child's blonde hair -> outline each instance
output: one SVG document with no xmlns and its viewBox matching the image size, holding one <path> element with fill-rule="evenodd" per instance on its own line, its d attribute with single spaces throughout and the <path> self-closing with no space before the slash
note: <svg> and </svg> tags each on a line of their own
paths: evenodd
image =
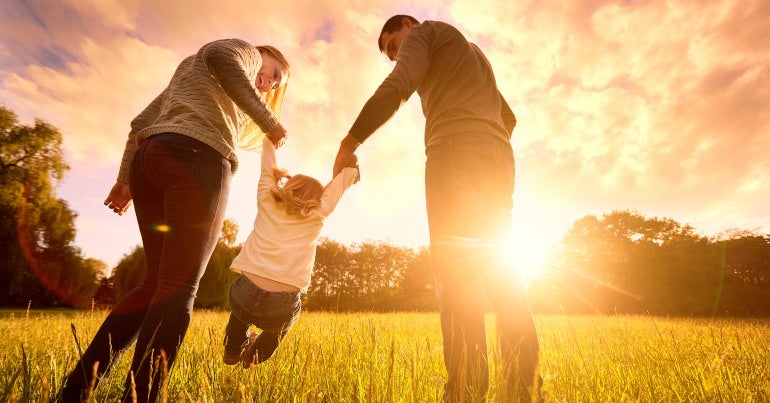
<svg viewBox="0 0 770 403">
<path fill-rule="evenodd" d="M 284 205 L 288 214 L 293 215 L 300 215 L 304 217 L 308 216 L 314 208 L 319 208 L 324 189 L 320 182 L 314 178 L 302 174 L 290 175 L 284 170 L 280 169 L 274 169 L 273 174 L 276 182 L 279 186 L 271 190 L 274 199 L 280 204 Z M 282 186 L 280 184 L 285 177 L 287 179 Z"/>
</svg>

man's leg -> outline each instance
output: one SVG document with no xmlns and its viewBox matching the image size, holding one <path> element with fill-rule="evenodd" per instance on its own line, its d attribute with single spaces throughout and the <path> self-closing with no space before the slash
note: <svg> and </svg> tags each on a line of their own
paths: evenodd
<svg viewBox="0 0 770 403">
<path fill-rule="evenodd" d="M 494 146 L 488 140 L 456 139 L 428 149 L 426 167 L 426 202 L 431 240 L 431 258 L 441 312 L 442 332 L 444 339 L 444 352 L 448 375 L 446 390 L 448 400 L 474 399 L 486 394 L 489 376 L 484 315 L 488 302 L 482 279 L 488 270 L 489 255 L 494 253 L 495 247 L 488 229 L 488 221 L 499 221 L 501 217 L 489 217 L 489 176 L 493 174 L 496 164 L 493 158 Z"/>
<path fill-rule="evenodd" d="M 474 400 L 485 394 L 489 383 L 488 374 L 487 351 L 484 309 L 486 298 L 474 285 L 473 275 L 461 276 L 455 275 L 469 268 L 465 258 L 467 254 L 462 245 L 447 246 L 445 241 L 431 242 L 431 258 L 435 275 L 444 349 L 444 359 L 448 377 L 445 389 L 446 400 Z"/>
<path fill-rule="evenodd" d="M 500 350 L 502 374 L 506 383 L 508 396 L 516 396 L 522 401 L 529 401 L 531 395 L 538 396 L 541 380 L 538 374 L 539 348 L 535 325 L 526 296 L 526 290 L 523 283 L 514 273 L 510 273 L 510 268 L 501 268 L 501 272 L 509 271 L 505 275 L 489 278 L 486 286 L 493 304 L 496 320 L 497 333 Z M 502 282 L 500 278 L 507 278 Z"/>
<path fill-rule="evenodd" d="M 537 393 L 540 381 L 538 374 L 538 358 L 539 346 L 534 322 L 523 283 L 502 256 L 502 248 L 512 247 L 508 245 L 500 245 L 497 253 L 490 255 L 489 269 L 485 287 L 493 304 L 496 317 L 498 338 L 500 345 L 503 371 L 509 394 L 517 394 L 522 401 L 530 401 L 530 393 Z M 511 226 L 512 195 L 514 183 L 513 175 L 515 171 L 513 157 L 510 147 L 497 143 L 492 157 L 496 164 L 495 171 L 488 176 L 488 199 L 487 210 L 490 218 L 486 231 L 494 240 L 495 234 L 510 234 Z"/>
</svg>

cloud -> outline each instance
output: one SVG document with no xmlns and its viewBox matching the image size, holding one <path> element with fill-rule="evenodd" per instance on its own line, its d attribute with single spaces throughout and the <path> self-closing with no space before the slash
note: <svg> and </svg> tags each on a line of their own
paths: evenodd
<svg viewBox="0 0 770 403">
<path fill-rule="evenodd" d="M 579 2 L 476 0 L 410 2 L 305 0 L 286 2 L 223 0 L 102 2 L 70 0 L 51 5 L 10 0 L 0 12 L 0 100 L 24 120 L 41 117 L 62 130 L 75 181 L 91 177 L 94 171 L 116 171 L 129 123 L 166 84 L 177 64 L 207 41 L 236 36 L 252 42 L 277 45 L 291 61 L 292 71 L 283 116 L 291 141 L 281 153 L 282 162 L 290 170 L 328 180 L 337 146 L 363 105 L 393 66 L 376 48 L 377 35 L 386 18 L 399 13 L 450 22 L 484 50 L 493 66 L 500 88 L 520 120 L 512 138 L 517 160 L 517 208 L 542 214 L 541 226 L 557 231 L 559 225 L 543 223 L 550 217 L 571 218 L 618 208 L 668 216 L 710 229 L 722 226 L 770 226 L 762 200 L 770 198 L 770 163 L 764 154 L 770 147 L 770 50 L 766 35 L 770 28 L 770 2 L 629 1 L 589 0 Z M 364 179 L 343 203 L 345 214 L 328 227 L 342 238 L 359 239 L 399 236 L 394 217 L 408 217 L 421 229 L 413 231 L 427 243 L 424 226 L 422 130 L 424 122 L 416 95 L 359 150 Z M 248 211 L 256 155 L 242 152 L 242 172 L 236 175 L 231 211 Z M 351 216 L 360 225 L 346 226 L 342 221 Z M 102 198 L 101 189 L 90 200 Z"/>
</svg>

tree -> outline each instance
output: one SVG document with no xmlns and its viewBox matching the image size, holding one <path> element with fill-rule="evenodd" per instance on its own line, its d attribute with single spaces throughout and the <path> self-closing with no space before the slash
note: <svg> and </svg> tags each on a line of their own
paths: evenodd
<svg viewBox="0 0 770 403">
<path fill-rule="evenodd" d="M 238 225 L 230 219 L 225 219 L 222 229 L 221 235 L 205 271 L 201 279 L 195 302 L 195 307 L 206 308 L 213 308 L 217 307 L 224 308 L 228 306 L 229 285 L 237 274 L 230 269 L 231 263 L 240 251 L 241 247 L 232 247 L 237 236 L 238 230 Z"/>
<path fill-rule="evenodd" d="M 547 274 L 545 282 L 550 283 L 560 300 L 560 309 L 572 312 L 672 313 L 705 314 L 710 311 L 718 297 L 715 292 L 718 279 L 718 266 L 707 239 L 695 233 L 692 227 L 680 224 L 669 218 L 648 218 L 631 211 L 615 211 L 601 217 L 587 216 L 576 221 L 563 239 L 560 265 Z"/>
<path fill-rule="evenodd" d="M 230 219 L 225 219 L 222 227 L 221 234 L 219 242 L 229 247 L 234 246 L 237 236 L 239 228 L 236 222 Z"/>
<path fill-rule="evenodd" d="M 723 254 L 726 276 L 732 281 L 753 287 L 770 289 L 770 234 L 759 234 L 754 231 L 728 231 L 717 238 L 716 243 Z"/>
<path fill-rule="evenodd" d="M 305 306 L 309 309 L 319 309 L 338 310 L 339 302 L 349 300 L 354 292 L 349 286 L 352 282 L 355 273 L 354 266 L 356 265 L 348 248 L 338 242 L 323 237 L 317 246 L 315 263 L 310 287 L 305 299 Z"/>
<path fill-rule="evenodd" d="M 406 310 L 417 310 L 422 311 L 427 310 L 434 311 L 438 309 L 438 302 L 435 293 L 435 284 L 430 263 L 430 251 L 427 247 L 423 247 L 416 253 L 411 261 L 402 274 L 402 281 L 399 290 L 399 308 Z"/>
<path fill-rule="evenodd" d="M 354 259 L 357 263 L 357 271 L 359 299 L 357 309 L 372 309 L 393 310 L 399 302 L 397 296 L 403 280 L 403 275 L 414 259 L 414 252 L 408 248 L 395 246 L 384 242 L 367 242 L 357 245 L 357 250 L 354 255 Z"/>
<path fill-rule="evenodd" d="M 123 299 L 127 294 L 141 283 L 145 277 L 146 273 L 146 264 L 143 246 L 137 245 L 128 253 L 123 256 L 113 270 L 112 280 L 115 294 L 114 296 L 116 301 Z"/>
<path fill-rule="evenodd" d="M 770 294 L 768 290 L 770 271 L 770 237 L 741 231 L 712 240 L 697 234 L 691 226 L 680 224 L 669 218 L 648 218 L 630 211 L 615 211 L 600 217 L 587 216 L 577 220 L 564 237 L 559 249 L 546 273 L 534 283 L 530 293 L 533 308 L 541 312 L 592 313 L 639 313 L 696 316 L 731 315 L 757 315 L 770 313 Z"/>
<path fill-rule="evenodd" d="M 62 304 L 72 306 L 88 306 L 96 288 L 99 265 L 95 265 L 83 258 L 80 249 L 74 246 L 75 232 L 74 222 L 76 215 L 63 200 L 56 197 L 54 190 L 69 168 L 63 159 L 62 135 L 56 128 L 38 119 L 33 126 L 19 125 L 16 114 L 0 106 L 0 190 L 0 255 L 4 256 L 3 265 L 0 269 L 0 276 L 6 280 L 0 290 L 0 304 L 25 305 L 30 301 L 43 306 Z"/>
<path fill-rule="evenodd" d="M 366 242 L 347 247 L 337 242 L 326 239 L 322 239 L 318 246 L 312 281 L 305 303 L 308 309 L 320 309 L 340 311 L 361 310 L 378 310 L 417 309 L 404 300 L 401 287 L 410 268 L 423 266 L 414 265 L 415 253 L 409 248 L 396 246 L 382 242 Z"/>
</svg>

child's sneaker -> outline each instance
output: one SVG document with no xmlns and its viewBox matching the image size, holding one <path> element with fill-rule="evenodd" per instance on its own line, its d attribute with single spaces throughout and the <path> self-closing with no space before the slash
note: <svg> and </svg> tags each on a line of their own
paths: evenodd
<svg viewBox="0 0 770 403">
<path fill-rule="evenodd" d="M 255 343 L 259 333 L 251 332 L 249 335 L 248 341 L 242 352 L 240 356 L 240 360 L 243 368 L 248 369 L 255 364 L 256 358 L 256 348 Z"/>
</svg>

